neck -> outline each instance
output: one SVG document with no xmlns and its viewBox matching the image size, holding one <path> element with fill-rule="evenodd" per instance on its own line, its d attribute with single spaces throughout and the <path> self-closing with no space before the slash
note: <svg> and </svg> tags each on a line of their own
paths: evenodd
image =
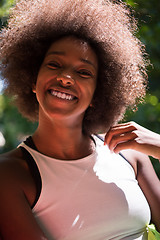
<svg viewBox="0 0 160 240">
<path fill-rule="evenodd" d="M 92 153 L 93 151 L 92 141 L 89 136 L 84 135 L 82 131 L 82 127 L 76 126 L 65 126 L 65 125 L 58 122 L 59 123 L 49 124 L 45 124 L 45 127 L 40 124 L 39 125 L 33 136 L 33 140 L 38 150 L 45 155 L 59 159 L 68 160 L 66 159 L 73 160 L 74 160 L 85 157 Z"/>
</svg>

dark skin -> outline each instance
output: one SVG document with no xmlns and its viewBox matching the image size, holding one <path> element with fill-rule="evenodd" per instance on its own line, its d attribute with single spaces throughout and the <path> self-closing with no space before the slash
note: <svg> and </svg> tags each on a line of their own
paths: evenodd
<svg viewBox="0 0 160 240">
<path fill-rule="evenodd" d="M 27 239 L 36 240 L 45 239 L 43 234 L 32 214 L 31 207 L 34 201 L 36 194 L 36 187 L 33 179 L 26 163 L 23 159 L 21 149 L 17 149 L 13 151 L 8 153 L 1 156 L 0 169 L 0 185 L 1 193 L 0 210 L 1 214 L 0 223 L 0 227 L 1 239 L 8 239 L 12 240 L 16 239 L 18 240 L 22 239 L 27 240 Z"/>
<path fill-rule="evenodd" d="M 96 56 L 93 50 L 89 47 L 87 43 L 83 44 L 81 40 L 76 39 L 72 37 L 68 37 L 53 44 L 47 53 L 45 57 L 39 72 L 36 85 L 33 85 L 33 90 L 39 102 L 39 125 L 36 131 L 33 135 L 33 140 L 38 150 L 45 155 L 59 159 L 65 160 L 70 159 L 75 160 L 87 156 L 92 153 L 92 149 L 93 143 L 89 136 L 85 136 L 82 131 L 82 123 L 85 111 L 90 106 L 95 89 L 98 69 L 98 65 Z M 37 240 L 46 239 L 32 214 L 31 207 L 36 197 L 36 186 L 27 164 L 23 158 L 21 150 L 19 148 L 0 156 L 0 189 L 1 193 L 0 208 L 0 235 L 3 240 L 29 240 Z M 158 223 L 160 222 L 159 207 L 160 196 L 159 187 L 159 181 L 147 156 L 130 150 L 124 153 L 134 168 L 139 184 L 147 199 L 151 207 L 153 224 L 154 223 L 159 231 Z"/>
<path fill-rule="evenodd" d="M 66 37 L 52 44 L 45 57 L 39 72 L 36 85 L 33 87 L 33 91 L 36 95 L 39 105 L 39 125 L 36 131 L 33 135 L 33 139 L 36 144 L 37 148 L 48 156 L 60 159 L 77 159 L 86 156 L 91 153 L 90 144 L 91 144 L 89 136 L 85 136 L 82 131 L 82 122 L 86 110 L 91 103 L 96 86 L 96 82 L 98 69 L 98 64 L 96 55 L 88 45 L 88 44 L 81 41 L 73 37 Z M 65 95 L 72 100 L 63 99 Z M 57 94 L 61 94 L 61 96 L 57 98 Z M 46 142 L 51 143 L 46 145 Z M 70 39 L 72 39 L 72 44 Z"/>
</svg>

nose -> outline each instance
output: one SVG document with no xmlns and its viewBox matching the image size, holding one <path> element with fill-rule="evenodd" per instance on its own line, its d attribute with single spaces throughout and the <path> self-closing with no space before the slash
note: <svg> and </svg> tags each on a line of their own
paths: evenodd
<svg viewBox="0 0 160 240">
<path fill-rule="evenodd" d="M 75 82 L 72 76 L 68 74 L 64 73 L 62 73 L 57 76 L 57 81 L 59 81 L 61 85 L 65 86 L 69 86 L 74 85 Z"/>
</svg>

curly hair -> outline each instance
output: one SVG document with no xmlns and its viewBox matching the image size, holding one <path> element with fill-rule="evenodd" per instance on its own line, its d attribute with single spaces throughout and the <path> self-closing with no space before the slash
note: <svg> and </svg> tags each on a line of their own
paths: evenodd
<svg viewBox="0 0 160 240">
<path fill-rule="evenodd" d="M 0 68 L 6 88 L 5 92 L 14 98 L 14 100 L 20 112 L 31 121 L 38 121 L 38 103 L 35 95 L 32 91 L 32 87 L 36 80 L 38 72 L 46 52 L 50 46 L 52 42 L 66 35 L 73 35 L 88 42 L 97 55 L 99 62 L 99 67 L 97 87 L 93 99 L 93 107 L 90 107 L 86 110 L 83 123 L 83 131 L 91 133 L 104 132 L 112 125 L 122 119 L 125 112 L 128 107 L 133 108 L 143 99 L 146 89 L 147 78 L 146 69 L 147 63 L 146 56 L 143 44 L 136 38 L 137 25 L 135 20 L 126 4 L 120 1 L 102 0 L 22 0 L 17 2 L 16 6 L 13 8 L 12 13 L 8 22 L 8 26 L 1 31 L 0 38 L 1 53 L 0 54 L 1 64 Z"/>
</svg>

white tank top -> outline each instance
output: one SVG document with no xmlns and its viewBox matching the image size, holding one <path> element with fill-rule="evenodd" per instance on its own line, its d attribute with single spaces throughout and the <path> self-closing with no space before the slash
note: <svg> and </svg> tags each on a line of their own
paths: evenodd
<svg viewBox="0 0 160 240">
<path fill-rule="evenodd" d="M 111 153 L 106 145 L 104 147 L 102 141 L 96 138 L 96 149 L 92 154 L 82 159 L 76 160 L 60 160 L 49 157 L 42 154 L 22 143 L 22 145 L 32 156 L 36 163 L 39 170 L 42 182 L 42 188 L 40 196 L 32 211 L 41 228 L 49 240 L 116 240 L 120 239 L 127 240 L 147 240 L 146 226 L 150 221 L 150 211 L 148 203 L 137 182 L 134 171 L 130 164 L 123 158 L 119 155 Z"/>
</svg>

